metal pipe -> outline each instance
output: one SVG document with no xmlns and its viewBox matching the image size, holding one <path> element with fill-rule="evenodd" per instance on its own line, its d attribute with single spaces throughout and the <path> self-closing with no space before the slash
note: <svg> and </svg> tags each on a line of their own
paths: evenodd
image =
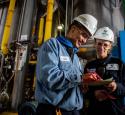
<svg viewBox="0 0 125 115">
<path fill-rule="evenodd" d="M 24 98 L 23 91 L 24 93 L 24 88 L 23 90 L 25 80 L 26 70 L 28 62 L 29 56 L 30 47 L 29 44 L 29 40 L 32 38 L 31 33 L 32 35 L 33 20 L 34 22 L 33 17 L 35 13 L 36 0 L 24 0 L 24 2 L 25 2 L 23 7 L 24 11 L 25 11 L 22 19 L 23 19 L 23 21 L 21 25 L 20 34 L 20 38 L 18 40 L 22 43 L 18 43 L 19 46 L 16 51 L 15 68 L 15 73 L 13 89 L 12 94 L 12 101 L 11 106 L 12 108 L 17 110 L 19 106 L 22 102 Z M 25 42 L 27 43 L 24 43 Z"/>
<path fill-rule="evenodd" d="M 67 32 L 67 20 L 68 8 L 68 0 L 66 0 L 66 10 L 65 23 L 65 36 Z"/>
<path fill-rule="evenodd" d="M 13 17 L 14 11 L 16 0 L 10 0 L 10 2 L 8 12 L 6 21 L 5 25 L 5 29 L 4 30 L 2 42 L 1 47 L 1 49 L 4 55 L 6 55 L 8 52 L 8 47 L 7 49 L 8 43 L 10 32 L 10 28 L 12 23 L 12 19 Z"/>
<path fill-rule="evenodd" d="M 48 40 L 51 36 L 52 26 L 52 22 L 53 12 L 54 0 L 48 0 L 47 13 L 46 22 L 45 26 L 45 30 L 44 41 Z"/>
<path fill-rule="evenodd" d="M 0 8 L 0 24 L 1 22 L 3 12 L 3 8 Z"/>
<path fill-rule="evenodd" d="M 18 6 L 21 6 L 20 2 L 18 2 L 17 1 L 16 6 L 13 16 L 13 22 L 11 26 L 10 35 L 8 43 L 9 50 L 11 50 L 10 47 L 11 47 L 11 43 L 15 43 L 13 42 L 16 41 L 17 37 L 18 27 L 20 27 L 19 24 L 20 26 L 19 20 L 20 22 L 20 16 L 21 12 L 20 11 L 20 7 Z"/>
<path fill-rule="evenodd" d="M 4 26 L 5 26 L 6 19 L 8 8 L 6 6 L 4 9 L 3 7 L 2 16 L 2 17 L 0 21 L 0 44 L 1 44 L 4 30 Z"/>
<path fill-rule="evenodd" d="M 3 68 L 4 60 L 4 56 L 2 52 L 0 52 L 1 61 L 0 59 L 1 63 L 0 64 L 0 76 L 1 76 Z"/>
<path fill-rule="evenodd" d="M 74 7 L 74 0 L 72 0 L 71 9 L 71 23 L 73 19 Z"/>
<path fill-rule="evenodd" d="M 19 41 L 20 40 L 22 28 L 24 19 L 25 11 L 27 0 L 24 0 L 23 3 L 22 11 L 20 16 L 21 18 L 19 24 L 19 30 L 17 34 L 17 41 Z"/>
</svg>

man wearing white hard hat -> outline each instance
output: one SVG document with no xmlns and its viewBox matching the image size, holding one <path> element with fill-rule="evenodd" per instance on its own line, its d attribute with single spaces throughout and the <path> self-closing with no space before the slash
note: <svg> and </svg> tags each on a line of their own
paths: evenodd
<svg viewBox="0 0 125 115">
<path fill-rule="evenodd" d="M 85 71 L 84 70 L 85 73 L 83 77 L 83 80 L 85 83 L 86 79 L 90 79 L 94 81 L 94 85 L 92 85 L 92 82 L 87 84 L 88 87 L 87 87 L 85 95 L 87 100 L 89 100 L 87 115 L 109 115 L 107 114 L 114 115 L 125 115 L 125 110 L 123 110 L 124 105 L 123 105 L 125 93 L 125 67 L 122 61 L 119 59 L 111 55 L 112 44 L 114 43 L 114 34 L 112 30 L 108 27 L 103 27 L 99 29 L 98 29 L 94 36 L 93 37 L 95 40 L 95 47 L 97 55 L 97 59 L 93 60 L 86 64 Z M 84 90 L 86 87 L 87 86 L 84 86 Z"/>
<path fill-rule="evenodd" d="M 49 39 L 49 40 L 42 45 L 39 49 L 38 54 L 36 70 L 36 80 L 37 78 L 35 93 L 35 98 L 38 103 L 39 103 L 36 112 L 37 115 L 53 115 L 60 114 L 60 111 L 62 115 L 80 115 L 79 111 L 82 109 L 83 105 L 83 95 L 79 84 L 81 84 L 81 76 L 82 74 L 80 62 L 78 57 L 76 53 L 77 53 L 78 49 L 95 33 L 97 26 L 97 22 L 96 18 L 91 15 L 87 14 L 83 14 L 74 18 L 71 25 L 70 25 L 68 30 L 66 36 L 61 36 L 54 38 Z"/>
</svg>

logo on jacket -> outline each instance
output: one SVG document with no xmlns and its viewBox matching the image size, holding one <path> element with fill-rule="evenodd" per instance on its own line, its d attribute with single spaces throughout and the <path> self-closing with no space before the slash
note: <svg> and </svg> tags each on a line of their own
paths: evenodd
<svg viewBox="0 0 125 115">
<path fill-rule="evenodd" d="M 107 70 L 119 70 L 119 65 L 117 64 L 107 64 L 106 69 Z"/>
</svg>

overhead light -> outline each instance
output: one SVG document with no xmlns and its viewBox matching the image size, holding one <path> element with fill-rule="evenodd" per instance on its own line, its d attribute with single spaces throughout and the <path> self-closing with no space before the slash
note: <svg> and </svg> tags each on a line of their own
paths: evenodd
<svg viewBox="0 0 125 115">
<path fill-rule="evenodd" d="M 59 24 L 57 27 L 58 30 L 63 30 L 64 29 L 64 25 L 63 24 Z"/>
</svg>

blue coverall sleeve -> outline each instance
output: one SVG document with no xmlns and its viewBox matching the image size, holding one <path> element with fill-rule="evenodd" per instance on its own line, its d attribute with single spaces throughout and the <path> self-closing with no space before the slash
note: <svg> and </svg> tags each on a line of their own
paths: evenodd
<svg viewBox="0 0 125 115">
<path fill-rule="evenodd" d="M 37 78 L 38 82 L 42 83 L 42 84 L 46 85 L 46 87 L 50 88 L 48 89 L 58 90 L 62 89 L 75 87 L 76 85 L 78 86 L 81 81 L 81 73 L 79 69 L 77 67 L 79 66 L 71 66 L 66 70 L 61 70 L 59 67 L 59 49 L 56 44 L 50 42 L 50 43 L 43 44 L 43 46 L 39 49 L 38 54 L 37 64 L 36 69 Z M 78 61 L 79 63 L 79 60 Z"/>
</svg>

